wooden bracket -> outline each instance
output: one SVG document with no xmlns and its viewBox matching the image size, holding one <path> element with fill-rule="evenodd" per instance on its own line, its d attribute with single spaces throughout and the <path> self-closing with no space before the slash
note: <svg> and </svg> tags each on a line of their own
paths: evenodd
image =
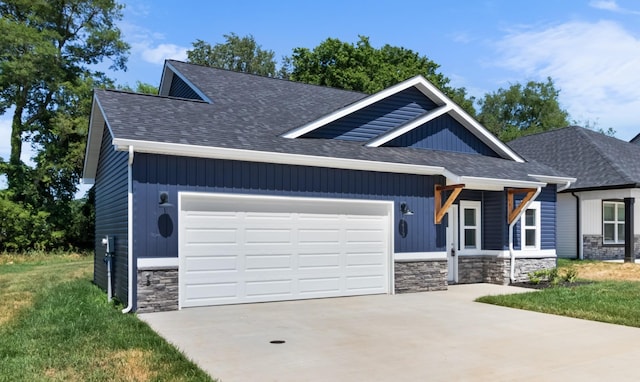
<svg viewBox="0 0 640 382">
<path fill-rule="evenodd" d="M 440 224 L 444 216 L 449 208 L 453 203 L 462 190 L 466 186 L 463 184 L 457 184 L 455 185 L 451 185 L 445 186 L 439 185 L 435 185 L 434 196 L 435 209 L 434 212 L 434 218 L 435 224 Z M 442 191 L 452 191 L 444 203 L 442 205 Z"/>
<path fill-rule="evenodd" d="M 529 188 L 525 189 L 507 189 L 508 204 L 507 209 L 508 220 L 508 224 L 512 223 L 531 199 L 538 190 L 534 188 Z M 514 194 L 521 194 L 526 193 L 520 204 L 516 208 L 514 201 Z"/>
</svg>

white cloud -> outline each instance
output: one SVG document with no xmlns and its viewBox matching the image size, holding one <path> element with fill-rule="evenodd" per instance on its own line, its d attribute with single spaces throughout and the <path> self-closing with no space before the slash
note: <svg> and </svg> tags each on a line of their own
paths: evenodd
<svg viewBox="0 0 640 382">
<path fill-rule="evenodd" d="M 589 3 L 589 7 L 590 6 L 594 8 L 613 12 L 617 13 L 628 14 L 640 14 L 640 12 L 628 9 L 622 8 L 619 6 L 615 0 L 594 0 Z"/>
<path fill-rule="evenodd" d="M 640 40 L 618 24 L 610 21 L 600 21 L 595 23 L 573 22 L 539 28 L 522 29 L 508 33 L 496 46 L 499 54 L 495 61 L 498 66 L 524 74 L 529 79 L 542 80 L 549 76 L 553 78 L 557 88 L 561 90 L 560 101 L 575 120 L 598 122 L 599 127 L 605 128 L 612 127 L 619 131 L 621 137 L 631 137 L 637 133 L 638 125 L 640 121 L 640 73 L 637 69 L 640 65 Z"/>
<path fill-rule="evenodd" d="M 184 61 L 187 57 L 187 48 L 183 47 L 173 44 L 159 44 L 154 48 L 147 46 L 141 51 L 141 55 L 144 60 L 150 63 L 157 64 L 163 64 L 166 59 L 172 59 Z"/>
<path fill-rule="evenodd" d="M 131 55 L 140 57 L 143 60 L 153 64 L 162 65 L 166 59 L 186 60 L 188 48 L 175 44 L 163 42 L 165 36 L 161 33 L 152 31 L 134 24 L 124 22 L 119 26 L 123 32 L 124 38 L 131 44 Z"/>
</svg>

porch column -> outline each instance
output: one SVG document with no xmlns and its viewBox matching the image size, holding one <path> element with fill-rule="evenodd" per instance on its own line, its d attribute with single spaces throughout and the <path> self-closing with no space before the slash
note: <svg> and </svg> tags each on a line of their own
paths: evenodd
<svg viewBox="0 0 640 382">
<path fill-rule="evenodd" d="M 635 263 L 634 244 L 634 204 L 635 198 L 631 197 L 632 198 L 624 198 L 625 214 L 625 245 L 624 243 L 625 253 L 624 262 Z"/>
</svg>

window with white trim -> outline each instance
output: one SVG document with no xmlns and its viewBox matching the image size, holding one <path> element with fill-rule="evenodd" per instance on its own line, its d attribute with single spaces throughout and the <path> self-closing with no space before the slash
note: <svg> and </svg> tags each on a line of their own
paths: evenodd
<svg viewBox="0 0 640 382">
<path fill-rule="evenodd" d="M 460 201 L 459 205 L 460 207 L 460 248 L 462 251 L 467 250 L 481 250 L 481 203 L 476 201 Z"/>
<path fill-rule="evenodd" d="M 625 240 L 625 209 L 624 202 L 610 201 L 603 201 L 603 211 L 602 215 L 603 219 L 603 244 L 624 244 Z"/>
<path fill-rule="evenodd" d="M 535 250 L 539 250 L 541 245 L 540 241 L 541 225 L 540 206 L 540 202 L 531 202 L 530 204 L 521 217 L 520 225 L 521 229 L 521 249 Z"/>
</svg>

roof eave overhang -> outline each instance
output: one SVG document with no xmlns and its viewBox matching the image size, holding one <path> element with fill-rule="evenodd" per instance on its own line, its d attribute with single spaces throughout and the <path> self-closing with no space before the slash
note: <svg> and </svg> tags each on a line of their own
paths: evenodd
<svg viewBox="0 0 640 382">
<path fill-rule="evenodd" d="M 465 189 L 471 189 L 495 191 L 501 191 L 505 188 L 532 188 L 543 187 L 548 184 L 545 182 L 540 182 L 524 180 L 506 179 L 490 178 L 467 176 L 460 176 L 455 183 L 461 183 L 465 184 Z M 454 185 L 454 182 L 450 183 Z"/>
<path fill-rule="evenodd" d="M 630 184 L 609 185 L 601 186 L 585 187 L 569 188 L 561 191 L 567 193 L 574 192 L 597 191 L 615 190 L 624 189 L 640 188 L 640 183 L 628 183 Z"/>
<path fill-rule="evenodd" d="M 102 142 L 104 127 L 106 123 L 105 115 L 99 101 L 98 96 L 94 91 L 89 125 L 88 134 L 83 167 L 82 182 L 84 184 L 93 184 L 95 179 L 99 158 L 100 150 Z"/>
<path fill-rule="evenodd" d="M 116 150 L 125 151 L 132 145 L 136 152 L 156 154 L 231 160 L 266 163 L 283 164 L 368 171 L 399 173 L 423 175 L 450 175 L 444 167 L 397 163 L 333 157 L 316 156 L 301 154 L 285 153 L 251 150 L 170 143 L 145 141 L 125 139 L 113 139 Z"/>
</svg>

